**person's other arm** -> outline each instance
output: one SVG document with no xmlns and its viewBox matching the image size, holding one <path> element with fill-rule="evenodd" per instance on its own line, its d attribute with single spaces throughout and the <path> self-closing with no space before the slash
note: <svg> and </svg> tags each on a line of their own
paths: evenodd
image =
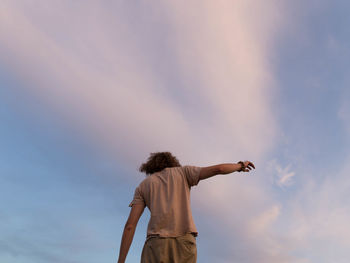
<svg viewBox="0 0 350 263">
<path fill-rule="evenodd" d="M 135 230 L 138 222 L 144 210 L 145 206 L 144 204 L 134 204 L 131 209 L 128 220 L 127 221 L 125 225 L 121 242 L 119 254 L 118 263 L 124 263 L 127 255 L 134 236 Z"/>
<path fill-rule="evenodd" d="M 244 163 L 243 161 L 243 168 L 241 163 L 227 163 L 215 165 L 214 166 L 202 167 L 199 176 L 199 180 L 203 180 L 219 174 L 227 174 L 232 173 L 237 171 L 248 172 L 254 168 L 255 170 L 255 167 L 253 163 L 249 161 L 245 161 Z"/>
</svg>

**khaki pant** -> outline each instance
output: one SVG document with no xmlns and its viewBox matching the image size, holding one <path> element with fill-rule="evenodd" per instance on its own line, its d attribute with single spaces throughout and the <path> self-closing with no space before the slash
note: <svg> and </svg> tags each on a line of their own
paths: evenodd
<svg viewBox="0 0 350 263">
<path fill-rule="evenodd" d="M 162 237 L 152 237 L 147 240 L 144 245 L 141 258 L 141 263 L 196 263 L 197 253 L 196 242 L 196 238 L 191 234 L 187 234 L 179 237 L 170 237 L 166 238 Z"/>
</svg>

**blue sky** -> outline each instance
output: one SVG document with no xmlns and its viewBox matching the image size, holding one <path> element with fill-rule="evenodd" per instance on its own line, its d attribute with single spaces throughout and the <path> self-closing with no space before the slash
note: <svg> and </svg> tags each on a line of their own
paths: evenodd
<svg viewBox="0 0 350 263">
<path fill-rule="evenodd" d="M 286 262 L 290 263 L 329 262 L 343 263 L 349 261 L 350 233 L 347 223 L 350 219 L 349 140 L 350 127 L 349 84 L 349 4 L 345 1 L 263 1 L 243 1 L 203 1 L 167 3 L 161 2 L 95 1 L 3 1 L 0 5 L 0 195 L 1 199 L 0 226 L 0 261 L 9 263 L 28 262 L 112 262 L 116 260 L 123 228 L 134 189 L 144 176 L 137 171 L 150 152 L 168 150 L 176 154 L 182 163 L 200 166 L 249 159 L 256 163 L 257 169 L 248 176 L 237 174 L 216 177 L 202 182 L 191 191 L 194 217 L 198 230 L 198 262 Z M 147 211 L 139 223 L 127 262 L 139 262 L 149 216 Z"/>
</svg>

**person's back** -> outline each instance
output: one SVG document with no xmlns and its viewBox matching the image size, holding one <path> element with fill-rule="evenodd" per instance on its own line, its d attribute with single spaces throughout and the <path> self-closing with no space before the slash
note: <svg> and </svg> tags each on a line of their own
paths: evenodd
<svg viewBox="0 0 350 263">
<path fill-rule="evenodd" d="M 177 159 L 168 152 L 161 152 L 157 153 L 152 153 L 147 162 L 141 165 L 140 170 L 148 175 L 139 185 L 135 190 L 134 197 L 130 205 L 132 208 L 127 222 L 124 229 L 119 256 L 118 263 L 124 262 L 133 238 L 134 232 L 138 221 L 146 205 L 152 214 L 148 225 L 147 234 L 147 238 L 142 252 L 141 263 L 167 263 L 195 263 L 197 256 L 196 241 L 197 231 L 193 221 L 190 203 L 190 189 L 200 181 L 218 174 L 224 174 L 231 173 L 235 171 L 242 171 L 247 172 L 255 167 L 252 163 L 248 161 L 235 164 L 221 164 L 207 167 L 181 166 Z"/>
<path fill-rule="evenodd" d="M 134 198 L 129 207 L 137 203 L 146 205 L 152 214 L 148 225 L 147 237 L 153 236 L 168 237 L 175 237 L 190 233 L 197 235 L 197 231 L 193 221 L 190 203 L 190 188 L 193 186 L 198 184 L 200 168 L 192 166 L 180 167 L 166 168 L 159 172 L 154 173 L 142 181 L 135 191 Z"/>
</svg>

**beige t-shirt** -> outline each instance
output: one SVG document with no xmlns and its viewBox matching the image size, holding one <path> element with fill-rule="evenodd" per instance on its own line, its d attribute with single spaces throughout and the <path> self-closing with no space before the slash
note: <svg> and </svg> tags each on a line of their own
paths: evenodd
<svg viewBox="0 0 350 263">
<path fill-rule="evenodd" d="M 147 236 L 158 235 L 162 237 L 177 237 L 189 233 L 198 234 L 192 217 L 190 202 L 190 188 L 193 186 L 198 184 L 199 180 L 200 167 L 189 166 L 166 168 L 145 178 L 135 190 L 134 198 L 130 204 L 130 208 L 133 204 L 142 203 L 148 207 L 151 213 L 151 217 L 148 225 Z"/>
</svg>

